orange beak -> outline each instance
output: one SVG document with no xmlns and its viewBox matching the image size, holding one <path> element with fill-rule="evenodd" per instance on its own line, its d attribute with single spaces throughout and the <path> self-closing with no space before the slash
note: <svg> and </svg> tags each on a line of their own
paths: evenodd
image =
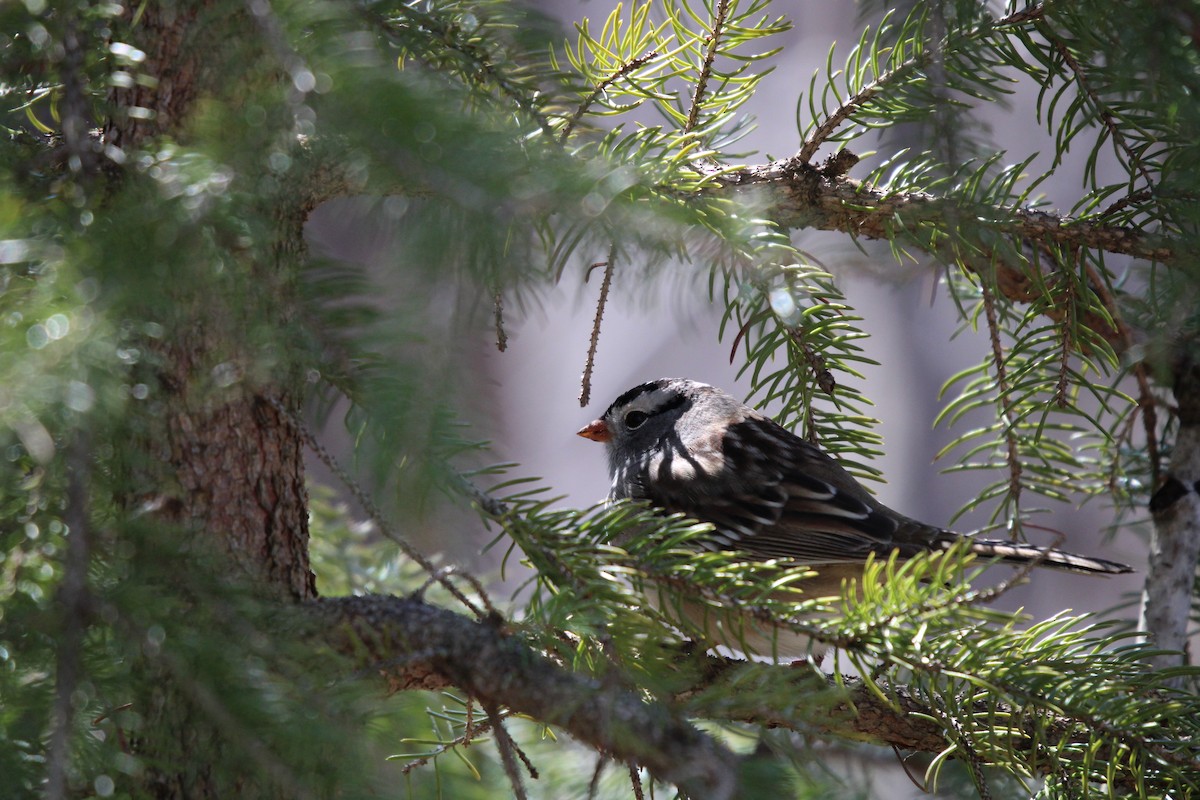
<svg viewBox="0 0 1200 800">
<path fill-rule="evenodd" d="M 584 427 L 577 431 L 577 435 L 598 442 L 607 442 L 613 437 L 605 422 L 601 419 L 597 419 Z"/>
</svg>

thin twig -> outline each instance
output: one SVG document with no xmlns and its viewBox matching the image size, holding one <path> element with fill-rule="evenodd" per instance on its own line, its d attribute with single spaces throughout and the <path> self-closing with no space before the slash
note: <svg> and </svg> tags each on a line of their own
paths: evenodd
<svg viewBox="0 0 1200 800">
<path fill-rule="evenodd" d="M 738 348 L 741 342 L 747 335 L 751 327 L 755 324 L 762 321 L 752 316 L 742 325 L 735 336 L 730 350 L 729 363 L 733 364 L 735 360 Z"/>
<path fill-rule="evenodd" d="M 960 752 L 960 760 L 964 761 L 971 774 L 981 800 L 993 800 L 983 772 L 983 763 L 958 719 L 953 714 L 948 712 L 939 703 L 934 706 L 938 715 L 943 717 L 947 729 L 953 731 L 956 749 Z"/>
<path fill-rule="evenodd" d="M 601 776 L 609 760 L 606 755 L 600 755 L 597 759 L 593 774 L 588 787 L 587 800 L 595 800 L 598 792 Z"/>
<path fill-rule="evenodd" d="M 895 756 L 905 775 L 914 786 L 923 794 L 932 794 L 931 789 L 927 782 L 919 781 L 912 773 L 907 762 L 905 757 L 901 754 L 900 749 L 897 745 L 891 744 L 890 746 Z M 876 682 L 874 676 L 871 682 Z"/>
<path fill-rule="evenodd" d="M 421 597 L 427 589 L 435 583 L 445 586 L 445 581 L 453 575 L 467 582 L 476 591 L 489 614 L 496 618 L 500 617 L 498 610 L 494 607 L 488 598 L 481 582 L 472 574 L 454 565 L 448 565 L 438 569 L 426 579 L 424 583 L 413 592 L 414 596 Z"/>
<path fill-rule="evenodd" d="M 1069 371 L 1069 361 L 1073 338 L 1071 334 L 1071 324 L 1064 319 L 1060 341 L 1059 374 L 1055 392 L 1055 404 L 1061 408 L 1067 408 L 1070 404 L 1067 394 Z"/>
<path fill-rule="evenodd" d="M 454 597 L 479 618 L 497 614 L 496 609 L 476 581 L 473 585 L 479 593 L 479 599 L 484 605 L 483 611 L 447 578 L 454 571 L 439 568 L 426 557 L 407 543 L 386 521 L 380 509 L 369 495 L 341 466 L 333 456 L 317 439 L 305 423 L 290 411 L 276 397 L 264 397 L 265 401 L 293 426 L 305 443 L 348 489 L 383 535 L 395 543 L 408 558 L 415 562 Z"/>
<path fill-rule="evenodd" d="M 479 42 L 486 41 L 480 37 L 471 35 L 464 37 L 458 26 L 443 19 L 435 14 L 426 12 L 409 4 L 400 3 L 393 6 L 396 13 L 408 17 L 413 24 L 426 30 L 439 39 L 446 49 L 458 53 L 470 60 L 474 77 L 484 77 L 491 80 L 504 96 L 511 101 L 540 128 L 547 141 L 556 142 L 555 135 L 548 119 L 536 106 L 531 98 L 539 96 L 537 92 L 504 74 L 496 65 L 497 57 Z M 364 17 L 377 26 L 390 37 L 398 25 L 393 20 L 366 10 L 360 10 Z"/>
<path fill-rule="evenodd" d="M 931 47 L 878 76 L 843 103 L 808 136 L 794 160 L 808 164 L 818 150 L 840 126 L 888 86 L 909 73 L 927 66 L 935 55 L 945 51 L 949 37 L 937 47 Z M 1042 5 L 1020 11 L 999 20 L 995 24 L 988 27 L 988 31 L 1038 20 L 1042 17 Z"/>
<path fill-rule="evenodd" d="M 503 298 L 501 291 L 496 291 L 494 298 L 494 324 L 496 335 L 496 341 L 497 347 L 500 352 L 506 352 L 508 338 L 504 327 Z"/>
<path fill-rule="evenodd" d="M 463 733 L 452 741 L 441 744 L 432 751 L 404 764 L 400 771 L 402 775 L 406 775 L 414 769 L 424 766 L 432 760 L 456 747 L 467 745 L 475 739 L 491 730 L 493 723 L 489 720 L 484 720 L 474 724 L 468 723 Z M 502 718 L 511 715 L 511 711 L 506 711 L 499 714 Z M 378 672 L 377 668 L 373 667 L 374 671 Z M 472 708 L 468 704 L 468 709 Z"/>
<path fill-rule="evenodd" d="M 817 126 L 805 140 L 795 159 L 802 163 L 809 163 L 820 148 L 841 125 L 895 80 L 928 63 L 930 56 L 924 55 L 909 59 L 894 69 L 879 76 L 873 81 L 865 86 L 837 108 L 833 113 Z"/>
<path fill-rule="evenodd" d="M 761 211 L 782 228 L 838 231 L 869 239 L 892 239 L 902 233 L 911 233 L 956 213 L 988 233 L 1064 247 L 1076 246 L 1171 265 L 1186 248 L 1180 240 L 1130 225 L 1108 224 L 1091 217 L 1079 218 L 1021 206 L 996 206 L 918 191 L 894 193 L 852 179 L 824 180 L 816 169 L 792 158 L 723 171 L 718 167 L 703 168 L 713 181 L 712 188 L 698 191 L 695 196 L 730 199 L 749 193 L 766 206 Z"/>
<path fill-rule="evenodd" d="M 1055 394 L 1055 402 L 1058 407 L 1066 409 L 1069 405 L 1068 395 L 1069 361 L 1073 343 L 1073 327 L 1076 321 L 1070 312 L 1074 310 L 1076 296 L 1074 280 L 1067 280 L 1066 285 L 1066 295 L 1063 305 L 1063 316 L 1061 325 L 1059 371 Z M 1083 254 L 1077 249 L 1073 249 L 1073 253 L 1077 261 L 1082 264 L 1085 260 Z"/>
<path fill-rule="evenodd" d="M 1000 327 L 997 315 L 994 296 L 985 277 L 980 283 L 992 352 L 992 356 L 997 378 L 997 392 L 1002 411 L 1001 417 L 1005 427 L 1004 433 L 1010 474 L 1009 493 L 1015 505 L 1019 508 L 1022 470 L 1015 433 L 1013 429 L 1014 419 L 1002 344 L 1000 340 Z"/>
<path fill-rule="evenodd" d="M 1119 199 L 1110 205 L 1097 215 L 1097 218 L 1102 220 L 1113 216 L 1133 204 L 1147 201 L 1153 197 L 1153 193 L 1148 190 L 1139 190 Z"/>
<path fill-rule="evenodd" d="M 1091 86 L 1082 66 L 1071 53 L 1067 45 L 1060 37 L 1056 36 L 1050 26 L 1039 20 L 1036 28 L 1054 48 L 1071 71 L 1080 89 L 1089 100 L 1111 136 L 1114 147 L 1119 153 L 1123 152 L 1128 162 L 1142 177 L 1151 188 L 1154 184 L 1153 179 L 1146 167 L 1129 146 L 1121 130 L 1107 104 L 1102 100 Z"/>
<path fill-rule="evenodd" d="M 615 83 L 659 56 L 658 50 L 651 50 L 642 55 L 628 61 L 607 78 L 600 82 L 584 101 L 578 106 L 561 130 L 559 137 L 560 144 L 564 144 L 579 121 L 591 106 Z"/>
<path fill-rule="evenodd" d="M 514 755 L 515 745 L 503 724 L 503 720 L 494 707 L 490 706 L 485 706 L 488 717 L 494 731 L 496 745 L 499 752 L 504 769 L 517 800 L 526 800 L 527 796 L 523 782 Z"/>
<path fill-rule="evenodd" d="M 729 0 L 720 0 L 714 13 L 711 33 L 707 38 L 708 48 L 695 85 L 688 117 L 682 132 L 687 134 L 696 128 L 701 107 L 715 60 L 730 4 Z"/>
<path fill-rule="evenodd" d="M 831 372 L 827 367 L 824 357 L 815 351 L 812 347 L 804 338 L 799 327 L 789 326 L 785 328 L 790 339 L 800 348 L 807 366 L 811 370 L 818 387 L 826 394 L 832 396 L 837 388 L 836 380 Z"/>
<path fill-rule="evenodd" d="M 508 505 L 501 500 L 490 495 L 481 489 L 472 481 L 460 473 L 455 472 L 454 477 L 459 485 L 460 489 L 472 499 L 484 513 L 498 521 L 507 514 L 509 509 Z"/>
<path fill-rule="evenodd" d="M 1139 388 L 1138 407 L 1141 411 L 1146 438 L 1147 455 L 1151 468 L 1152 487 L 1157 488 L 1161 479 L 1160 467 L 1161 459 L 1157 436 L 1157 422 L 1156 401 L 1150 382 L 1146 362 L 1143 358 L 1134 364 L 1132 371 Z M 1085 260 L 1083 264 L 1086 276 L 1091 289 L 1097 296 L 1115 324 L 1123 351 L 1128 352 L 1135 345 L 1135 338 L 1132 330 L 1125 321 L 1115 299 L 1093 264 Z"/>
<path fill-rule="evenodd" d="M 473 574 L 454 565 L 450 565 L 441 569 L 441 572 L 447 576 L 453 575 L 467 582 L 474 590 L 480 598 L 484 605 L 486 610 L 494 617 L 500 617 L 499 612 L 492 604 L 480 580 Z"/>
<path fill-rule="evenodd" d="M 589 272 L 602 264 L 605 268 L 591 334 L 589 347 L 582 379 L 579 399 L 581 407 L 586 407 L 590 401 L 591 383 L 603 316 L 607 301 L 612 279 L 616 254 L 616 247 L 615 242 L 610 248 L 608 258 L 606 262 L 591 265 Z"/>
<path fill-rule="evenodd" d="M 631 763 L 628 766 L 628 770 L 631 786 L 633 790 L 635 800 L 645 800 L 645 794 L 639 770 L 635 764 Z"/>
<path fill-rule="evenodd" d="M 539 773 L 532 763 L 530 759 L 523 749 L 510 737 L 510 742 L 512 743 L 515 753 L 522 763 L 533 780 L 539 780 Z"/>
</svg>

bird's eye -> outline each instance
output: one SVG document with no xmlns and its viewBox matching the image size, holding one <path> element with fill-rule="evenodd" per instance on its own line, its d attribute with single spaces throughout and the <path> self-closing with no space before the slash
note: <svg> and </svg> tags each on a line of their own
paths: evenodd
<svg viewBox="0 0 1200 800">
<path fill-rule="evenodd" d="M 627 413 L 624 418 L 624 423 L 628 429 L 633 430 L 639 428 L 647 420 L 648 415 L 641 411 L 635 410 Z"/>
</svg>

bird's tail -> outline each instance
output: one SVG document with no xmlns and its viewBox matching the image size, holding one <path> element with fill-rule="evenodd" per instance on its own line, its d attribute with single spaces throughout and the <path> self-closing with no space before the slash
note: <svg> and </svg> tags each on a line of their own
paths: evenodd
<svg viewBox="0 0 1200 800">
<path fill-rule="evenodd" d="M 1130 566 L 1117 562 L 1074 554 L 1055 549 L 997 540 L 971 539 L 971 551 L 984 558 L 995 558 L 1007 563 L 1020 565 L 1035 562 L 1039 565 L 1073 572 L 1099 574 L 1119 574 L 1133 572 Z"/>
</svg>

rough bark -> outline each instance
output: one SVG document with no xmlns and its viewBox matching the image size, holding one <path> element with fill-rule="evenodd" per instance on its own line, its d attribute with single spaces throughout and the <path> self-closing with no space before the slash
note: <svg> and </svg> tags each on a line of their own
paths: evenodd
<svg viewBox="0 0 1200 800">
<path fill-rule="evenodd" d="M 254 251 L 269 254 L 258 262 L 243 258 L 234 262 L 249 273 L 244 285 L 257 287 L 264 300 L 189 295 L 187 288 L 176 293 L 163 340 L 146 344 L 157 353 L 158 382 L 165 405 L 161 420 L 149 421 L 147 489 L 159 518 L 210 539 L 268 592 L 299 600 L 315 597 L 315 582 L 308 563 L 307 501 L 301 443 L 269 400 L 295 407 L 285 364 L 266 376 L 254 367 L 261 355 L 250 349 L 247 333 L 251 317 L 260 313 L 280 327 L 294 315 L 293 266 L 303 254 L 302 225 L 310 206 L 300 195 L 289 194 L 295 201 L 273 208 L 275 244 Z M 111 91 L 113 113 L 102 129 L 105 147 L 130 151 L 158 137 L 186 139 L 198 98 L 228 93 L 228 86 L 255 80 L 265 57 L 229 33 L 238 24 L 249 24 L 244 6 L 209 0 L 195 2 L 146 4 L 127 34 L 146 54 L 141 70 L 155 79 Z M 182 267 L 202 274 L 210 265 L 188 263 Z M 157 277 L 148 264 L 147 281 Z"/>
<path fill-rule="evenodd" d="M 274 408 L 263 399 L 241 390 L 220 401 L 195 400 L 186 389 L 176 384 L 166 393 L 173 407 L 167 419 L 167 454 L 179 491 L 165 503 L 160 517 L 211 539 L 233 559 L 247 576 L 252 576 L 267 591 L 299 600 L 315 597 L 316 589 L 308 558 L 307 502 L 301 445 Z"/>
<path fill-rule="evenodd" d="M 309 563 L 307 505 L 302 444 L 275 404 L 294 409 L 298 384 L 288 365 L 264 358 L 249 330 L 284 329 L 294 312 L 294 266 L 303 255 L 302 226 L 312 198 L 292 192 L 285 202 L 263 197 L 263 218 L 274 222 L 273 242 L 259 242 L 244 252 L 234 246 L 223 268 L 245 270 L 237 285 L 249 287 L 246 296 L 196 290 L 215 269 L 198 256 L 184 255 L 178 289 L 170 285 L 154 299 L 169 297 L 173 308 L 147 317 L 163 321 L 163 336 L 143 343 L 154 356 L 157 408 L 135 425 L 143 453 L 131 499 L 152 512 L 157 520 L 205 542 L 197 551 L 226 553 L 232 574 L 239 574 L 263 596 L 290 601 L 312 599 L 317 593 Z M 244 5 L 202 0 L 135 5 L 124 12 L 140 16 L 122 35 L 147 54 L 140 71 L 154 79 L 111 91 L 112 116 L 103 126 L 103 143 L 109 153 L 124 152 L 126 165 L 141 148 L 152 147 L 159 137 L 186 143 L 199 99 L 249 91 L 259 80 L 274 80 L 258 38 L 232 35 L 239 25 L 252 25 Z M 293 796 L 284 782 L 261 780 L 261 766 L 233 756 L 246 752 L 221 717 L 221 706 L 197 687 L 178 685 L 180 671 L 151 658 L 135 665 L 144 693 L 133 701 L 144 722 L 134 750 L 146 768 L 139 774 L 140 792 L 151 797 Z M 110 196 L 119 199 L 122 173 L 113 172 Z M 146 281 L 162 280 L 148 263 Z"/>
<path fill-rule="evenodd" d="M 215 23 L 214 10 L 225 4 L 215 0 L 192 0 L 188 2 L 147 3 L 141 10 L 136 7 L 125 11 L 126 20 L 138 13 L 137 25 L 130 27 L 128 35 L 146 55 L 140 70 L 156 80 L 112 89 L 109 97 L 113 114 L 103 127 L 103 138 L 106 145 L 130 152 L 149 139 L 165 134 L 177 136 L 182 132 L 198 98 L 219 89 L 233 72 L 224 71 L 232 26 Z"/>
<path fill-rule="evenodd" d="M 662 780 L 673 783 L 693 797 L 732 798 L 736 786 L 738 760 L 732 752 L 664 706 L 647 703 L 630 690 L 569 671 L 530 649 L 515 637 L 506 635 L 497 624 L 477 622 L 417 600 L 380 596 L 323 599 L 308 607 L 315 614 L 313 635 L 353 659 L 356 667 L 379 670 L 395 690 L 432 690 L 457 687 L 486 707 L 502 706 L 567 730 L 571 735 L 618 760 L 638 763 Z"/>
</svg>

